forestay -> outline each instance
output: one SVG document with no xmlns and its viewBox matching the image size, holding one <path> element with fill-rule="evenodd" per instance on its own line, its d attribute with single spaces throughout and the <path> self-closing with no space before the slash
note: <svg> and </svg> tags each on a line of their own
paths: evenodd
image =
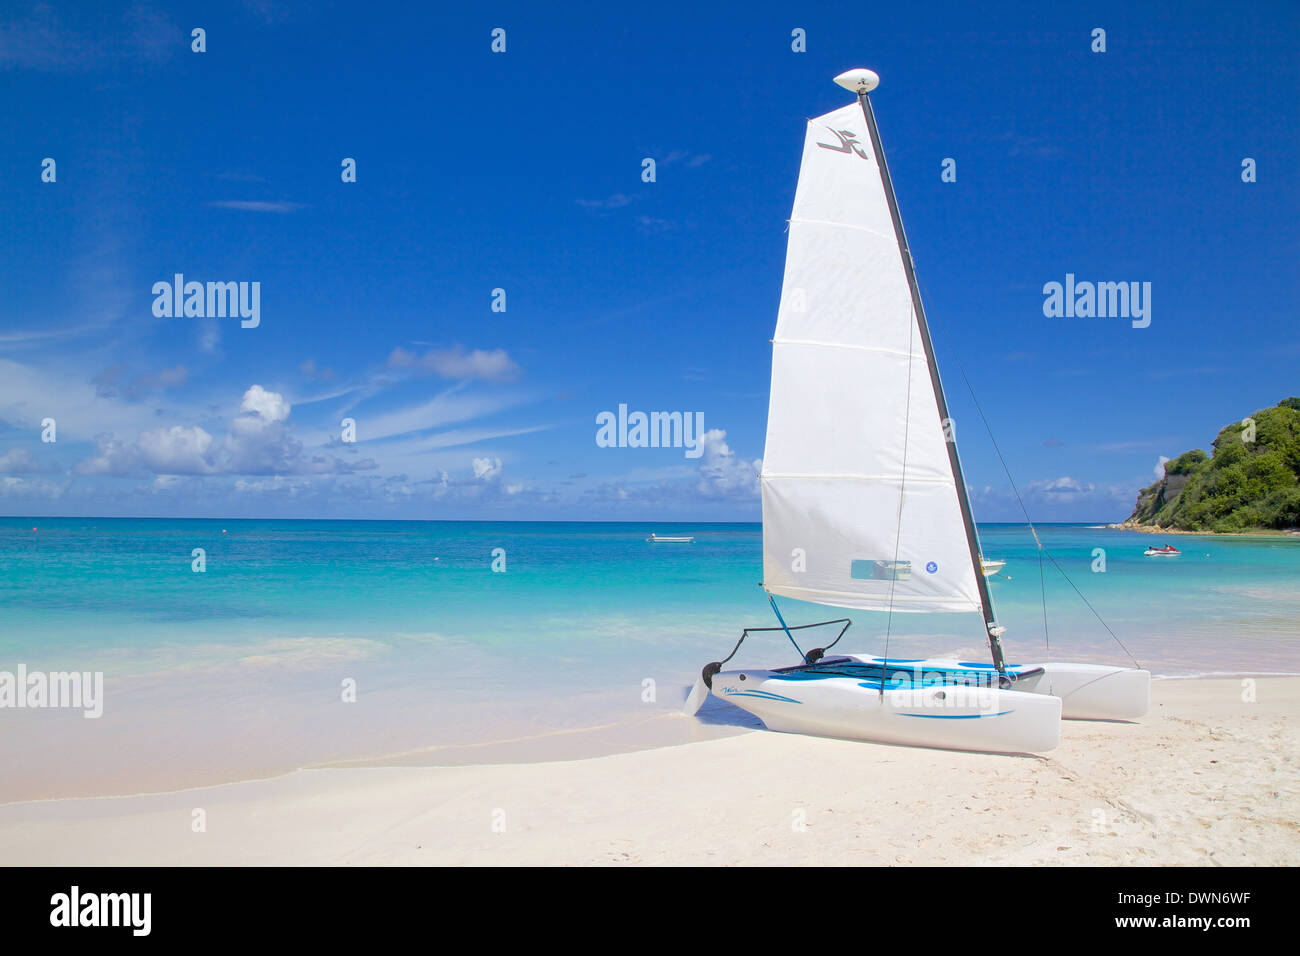
<svg viewBox="0 0 1300 956">
<path fill-rule="evenodd" d="M 932 378 L 882 180 L 861 107 L 856 103 L 809 121 L 789 235 L 783 291 L 775 337 L 768 427 L 761 479 L 764 546 L 764 585 L 770 592 L 800 600 L 856 609 L 939 612 L 980 611 L 979 591 Z"/>
</svg>

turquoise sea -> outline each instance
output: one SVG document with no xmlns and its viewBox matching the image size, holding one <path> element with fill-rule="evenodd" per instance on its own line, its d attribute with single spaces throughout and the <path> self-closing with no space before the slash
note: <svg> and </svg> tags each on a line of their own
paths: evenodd
<svg viewBox="0 0 1300 956">
<path fill-rule="evenodd" d="M 0 669 L 103 671 L 105 716 L 95 721 L 70 712 L 0 710 L 0 800 L 85 792 L 134 792 L 281 772 L 303 765 L 384 758 L 391 762 L 444 763 L 560 757 L 673 742 L 752 725 L 741 719 L 686 720 L 675 713 L 703 663 L 726 656 L 743 626 L 774 624 L 761 588 L 761 538 L 758 524 L 672 524 L 1 518 L 0 523 Z M 1134 657 L 1160 675 L 1300 673 L 1300 537 L 1175 537 L 1179 558 L 1144 558 L 1150 536 L 1079 525 L 1047 525 L 1038 530 L 1046 547 Z M 1024 526 L 981 526 L 983 552 L 1008 564 L 990 583 L 1011 661 L 1064 659 L 1126 662 L 1130 660 L 1050 562 L 1043 585 L 1033 539 Z M 986 657 L 975 615 L 894 615 L 888 640 L 891 656 Z M 885 649 L 883 613 L 847 613 L 784 601 L 790 624 L 848 615 L 855 623 L 838 650 L 879 653 Z M 751 638 L 735 660 L 743 664 L 779 665 L 797 662 L 780 632 Z M 694 545 L 650 544 L 649 533 L 695 535 Z M 206 571 L 191 570 L 195 548 L 206 551 Z M 1105 551 L 1105 571 L 1094 571 L 1097 548 Z M 1046 588 L 1047 638 L 1040 593 Z M 351 681 L 356 701 L 343 701 Z"/>
</svg>

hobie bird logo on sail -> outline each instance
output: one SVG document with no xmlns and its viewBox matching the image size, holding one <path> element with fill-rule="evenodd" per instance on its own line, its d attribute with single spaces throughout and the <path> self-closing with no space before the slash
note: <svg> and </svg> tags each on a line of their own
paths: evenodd
<svg viewBox="0 0 1300 956">
<path fill-rule="evenodd" d="M 834 145 L 820 142 L 816 144 L 822 148 L 845 153 L 853 152 L 863 159 L 868 158 L 855 133 L 849 130 L 837 130 L 827 127 L 840 141 L 838 145 Z"/>
</svg>

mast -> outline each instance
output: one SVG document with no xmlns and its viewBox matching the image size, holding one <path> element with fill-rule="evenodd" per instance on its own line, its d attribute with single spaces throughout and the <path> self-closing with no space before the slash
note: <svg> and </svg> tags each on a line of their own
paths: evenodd
<svg viewBox="0 0 1300 956">
<path fill-rule="evenodd" d="M 934 350 L 910 252 L 872 107 L 868 93 L 878 85 L 879 77 L 870 70 L 853 70 L 834 78 L 838 84 L 857 93 L 867 124 L 875 157 L 879 167 L 905 273 L 907 278 L 941 420 L 945 422 L 950 419 Z M 978 590 L 993 664 L 1000 674 L 1004 674 L 1004 661 L 1000 638 L 1005 629 L 997 624 L 987 580 L 983 573 L 976 530 L 954 436 L 946 444 Z"/>
</svg>

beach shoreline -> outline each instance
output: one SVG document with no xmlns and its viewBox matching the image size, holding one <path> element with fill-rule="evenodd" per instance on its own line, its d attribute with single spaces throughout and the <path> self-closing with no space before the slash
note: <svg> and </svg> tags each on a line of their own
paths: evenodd
<svg viewBox="0 0 1300 956">
<path fill-rule="evenodd" d="M 1133 723 L 1064 722 L 1061 747 L 1045 756 L 1008 756 L 916 749 L 753 731 L 685 744 L 559 762 L 307 769 L 266 779 L 149 795 L 31 801 L 0 806 L 0 860 L 11 865 L 517 865 L 540 864 L 1051 865 L 1288 865 L 1300 862 L 1300 763 L 1293 744 L 1300 711 L 1300 677 L 1158 681 L 1150 715 Z"/>
</svg>

